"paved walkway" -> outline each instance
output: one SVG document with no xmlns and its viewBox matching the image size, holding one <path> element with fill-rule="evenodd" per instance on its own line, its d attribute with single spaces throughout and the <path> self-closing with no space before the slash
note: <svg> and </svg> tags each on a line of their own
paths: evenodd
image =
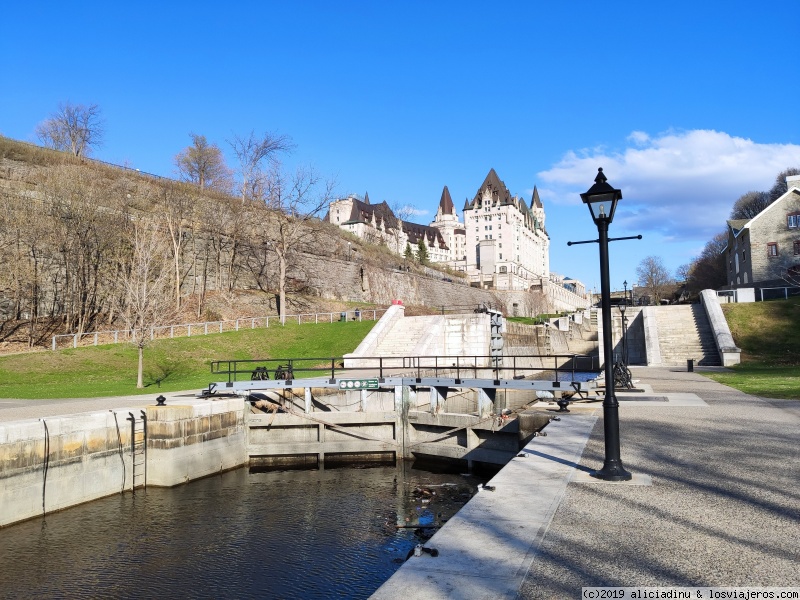
<svg viewBox="0 0 800 600">
<path fill-rule="evenodd" d="M 377 598 L 430 599 L 521 598 L 579 598 L 583 586 L 799 586 L 800 578 L 800 400 L 761 400 L 680 369 L 644 367 L 632 369 L 646 393 L 619 395 L 623 464 L 635 475 L 632 483 L 604 483 L 589 477 L 587 471 L 601 468 L 604 454 L 602 408 L 575 409 L 547 427 L 548 437 L 537 437 L 491 482 L 494 492 L 482 491 L 427 544 L 441 551 L 436 559 L 426 554 L 409 560 L 373 597 Z"/>
<path fill-rule="evenodd" d="M 149 394 L 100 398 L 95 398 L 35 400 L 0 399 L 0 423 L 29 419 L 35 419 L 87 412 L 126 408 L 140 408 L 150 405 L 155 405 L 157 396 L 162 395 L 157 391 Z M 179 404 L 189 398 L 194 398 L 198 390 L 193 391 L 173 392 L 163 392 L 168 404 Z"/>
</svg>

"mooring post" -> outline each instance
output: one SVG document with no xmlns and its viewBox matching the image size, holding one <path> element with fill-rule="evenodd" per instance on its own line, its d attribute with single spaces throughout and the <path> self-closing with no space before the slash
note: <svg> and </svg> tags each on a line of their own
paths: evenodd
<svg viewBox="0 0 800 600">
<path fill-rule="evenodd" d="M 305 387 L 304 390 L 305 412 L 310 414 L 312 406 L 312 402 L 311 387 Z"/>
</svg>

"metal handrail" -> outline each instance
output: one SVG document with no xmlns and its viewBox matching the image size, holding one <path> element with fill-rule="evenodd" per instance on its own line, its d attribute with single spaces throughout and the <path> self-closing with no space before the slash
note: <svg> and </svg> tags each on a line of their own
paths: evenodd
<svg viewBox="0 0 800 600">
<path fill-rule="evenodd" d="M 596 356 L 576 354 L 533 354 L 498 357 L 489 355 L 451 356 L 447 355 L 405 356 L 347 357 L 358 361 L 359 366 L 345 367 L 345 357 L 278 358 L 223 360 L 211 362 L 211 374 L 225 376 L 229 382 L 252 378 L 258 368 L 265 369 L 270 377 L 277 369 L 289 370 L 294 374 L 292 379 L 303 379 L 329 375 L 331 380 L 352 376 L 365 377 L 365 373 L 382 378 L 387 377 L 398 370 L 413 371 L 417 378 L 428 376 L 438 377 L 455 372 L 455 379 L 474 378 L 478 378 L 479 371 L 493 371 L 495 380 L 499 380 L 501 373 L 510 372 L 512 378 L 525 378 L 543 372 L 553 374 L 558 381 L 561 374 L 569 374 L 574 382 L 576 372 L 600 372 Z M 517 362 L 523 359 L 537 359 L 540 366 L 522 366 Z M 387 360 L 403 366 L 388 366 Z M 554 361 L 552 368 L 544 365 L 550 360 Z M 374 364 L 374 366 L 364 366 L 365 362 Z M 569 363 L 568 368 L 558 366 Z"/>
</svg>

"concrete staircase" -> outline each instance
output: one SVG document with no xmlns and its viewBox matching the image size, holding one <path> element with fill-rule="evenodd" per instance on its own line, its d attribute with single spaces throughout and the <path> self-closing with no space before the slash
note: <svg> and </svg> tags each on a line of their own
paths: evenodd
<svg viewBox="0 0 800 600">
<path fill-rule="evenodd" d="M 687 365 L 687 359 L 694 359 L 696 365 L 707 366 L 716 366 L 721 365 L 721 361 L 712 330 L 710 326 L 703 306 L 699 304 L 664 306 L 654 307 L 658 334 L 658 342 L 661 355 L 661 365 Z"/>
<path fill-rule="evenodd" d="M 411 318 L 398 319 L 379 343 L 374 353 L 375 356 L 391 357 L 404 356 L 416 356 L 419 352 L 418 345 L 433 329 L 441 326 L 441 316 L 420 316 Z"/>
</svg>

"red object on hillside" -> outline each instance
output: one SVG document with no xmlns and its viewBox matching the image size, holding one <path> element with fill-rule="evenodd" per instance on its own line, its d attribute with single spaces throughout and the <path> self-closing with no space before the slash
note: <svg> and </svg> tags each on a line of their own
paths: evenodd
<svg viewBox="0 0 800 600">
<path fill-rule="evenodd" d="M 392 305 L 403 305 L 403 304 L 402 300 L 397 300 L 397 299 L 392 301 Z"/>
</svg>

